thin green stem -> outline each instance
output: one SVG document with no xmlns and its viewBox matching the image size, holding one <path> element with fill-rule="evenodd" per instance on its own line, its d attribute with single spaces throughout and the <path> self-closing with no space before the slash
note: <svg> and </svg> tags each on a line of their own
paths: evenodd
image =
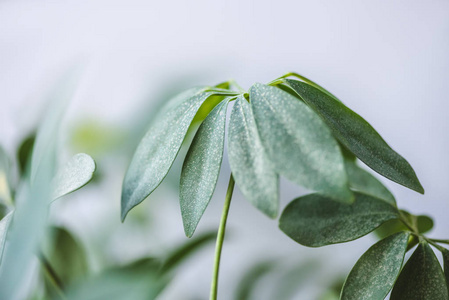
<svg viewBox="0 0 449 300">
<path fill-rule="evenodd" d="M 446 244 L 449 244 L 449 240 L 441 239 L 435 239 L 431 238 L 433 239 L 428 239 L 434 242 Z"/>
<path fill-rule="evenodd" d="M 228 82 L 233 86 L 239 90 L 241 92 L 246 92 L 246 90 L 241 87 L 234 79 L 230 79 Z"/>
<path fill-rule="evenodd" d="M 225 233 L 227 219 L 235 183 L 232 174 L 231 174 L 226 195 L 225 202 L 223 207 L 222 214 L 217 236 L 215 253 L 214 262 L 214 266 L 211 285 L 210 294 L 210 300 L 217 300 L 218 283 L 218 279 L 220 263 L 221 255 Z"/>
<path fill-rule="evenodd" d="M 46 272 L 54 285 L 58 290 L 59 293 L 64 300 L 65 298 L 64 289 L 65 287 L 62 281 L 58 275 L 57 273 L 43 254 L 44 253 L 39 253 L 38 256 L 39 259 Z"/>
</svg>

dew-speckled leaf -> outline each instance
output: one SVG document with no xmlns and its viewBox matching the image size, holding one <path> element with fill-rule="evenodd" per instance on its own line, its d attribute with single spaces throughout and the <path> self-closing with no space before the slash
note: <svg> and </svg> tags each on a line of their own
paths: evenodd
<svg viewBox="0 0 449 300">
<path fill-rule="evenodd" d="M 419 243 L 419 244 L 415 251 L 407 262 L 395 284 L 389 300 L 447 300 L 449 299 L 447 286 L 444 274 L 437 258 L 427 242 L 424 241 Z"/>
<path fill-rule="evenodd" d="M 299 81 L 287 79 L 285 82 L 294 89 L 303 100 L 315 111 L 319 114 L 332 130 L 337 139 L 368 166 L 380 174 L 391 180 L 420 193 L 424 193 L 424 190 L 419 181 L 413 169 L 407 161 L 390 147 L 375 130 L 372 126 L 361 117 L 343 104 L 316 88 L 306 83 Z"/>
<path fill-rule="evenodd" d="M 11 222 L 13 215 L 13 211 L 11 211 L 4 217 L 0 220 L 0 265 L 2 261 L 3 251 L 5 246 L 7 234 L 8 232 L 9 226 Z"/>
<path fill-rule="evenodd" d="M 353 195 L 349 188 L 341 152 L 337 143 L 326 124 L 306 105 L 290 94 L 276 87 L 267 86 L 262 84 L 254 84 L 250 90 L 250 99 L 252 108 L 260 137 L 270 159 L 273 163 L 277 172 L 292 181 L 304 187 L 326 194 L 335 199 L 345 202 L 353 202 Z"/>
<path fill-rule="evenodd" d="M 251 109 L 251 106 L 245 98 L 241 95 L 235 102 L 230 118 L 228 138 L 228 154 L 231 170 L 236 183 L 245 198 L 257 208 L 271 218 L 277 217 L 279 206 L 279 181 L 278 176 L 275 172 L 273 166 L 266 153 L 260 139 Z"/>
<path fill-rule="evenodd" d="M 444 271 L 446 282 L 449 289 L 449 250 L 445 249 L 442 251 L 443 259 Z"/>
<path fill-rule="evenodd" d="M 213 93 L 209 92 L 202 92 L 206 88 L 195 88 L 187 91 L 176 97 L 168 103 L 168 108 L 163 109 L 153 125 L 142 139 L 134 155 L 126 174 L 122 188 L 121 211 L 122 220 L 124 220 L 128 212 L 135 206 L 141 202 L 160 184 L 167 174 L 175 159 L 179 151 L 188 129 L 202 103 Z"/>
<path fill-rule="evenodd" d="M 380 241 L 368 249 L 360 258 L 352 269 L 346 280 L 341 293 L 341 300 L 380 300 L 385 298 L 393 286 L 396 279 L 399 274 L 407 248 L 407 244 L 410 233 L 406 232 L 399 232 Z"/>
<path fill-rule="evenodd" d="M 82 153 L 78 153 L 71 158 L 57 173 L 53 181 L 53 201 L 63 196 L 75 191 L 79 189 L 85 185 L 91 180 L 96 167 L 95 162 L 89 155 Z"/>
<path fill-rule="evenodd" d="M 219 174 L 223 156 L 223 152 L 226 120 L 226 112 L 228 100 L 224 100 L 214 108 L 201 125 L 194 138 L 187 154 L 182 168 L 180 184 L 180 204 L 185 233 L 188 238 L 192 236 L 203 214 L 207 207 L 215 189 Z"/>
<path fill-rule="evenodd" d="M 388 189 L 374 176 L 365 170 L 357 166 L 356 162 L 345 158 L 345 166 L 347 173 L 350 187 L 354 190 L 379 198 L 395 206 L 396 202 L 394 197 Z"/>
<path fill-rule="evenodd" d="M 398 218 L 398 212 L 394 207 L 382 200 L 374 197 L 356 192 L 354 203 L 348 204 L 335 201 L 326 196 L 319 194 L 310 194 L 293 200 L 285 209 L 280 217 L 279 226 L 282 231 L 295 241 L 303 245 L 311 247 L 317 247 L 354 240 L 369 233 L 385 222 L 392 219 Z"/>
</svg>

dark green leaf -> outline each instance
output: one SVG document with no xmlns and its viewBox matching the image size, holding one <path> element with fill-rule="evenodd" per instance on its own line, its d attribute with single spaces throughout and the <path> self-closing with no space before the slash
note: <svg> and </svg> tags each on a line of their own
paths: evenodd
<svg viewBox="0 0 449 300">
<path fill-rule="evenodd" d="M 188 238 L 192 236 L 205 210 L 209 203 L 215 189 L 219 174 L 223 156 L 226 119 L 226 113 L 228 101 L 227 99 L 216 106 L 201 125 L 193 140 L 184 162 L 181 174 L 180 187 L 180 204 L 185 233 Z"/>
<path fill-rule="evenodd" d="M 284 81 L 292 87 L 305 102 L 315 111 L 319 114 L 332 130 L 337 139 L 361 160 L 375 171 L 389 179 L 416 191 L 424 194 L 424 190 L 419 181 L 414 171 L 408 162 L 391 148 L 388 145 L 374 129 L 364 119 L 341 103 L 318 89 L 306 83 L 288 79 Z"/>
<path fill-rule="evenodd" d="M 352 204 L 347 204 L 334 201 L 327 197 L 319 194 L 312 194 L 301 197 L 294 200 L 286 207 L 281 216 L 279 226 L 282 231 L 295 241 L 303 245 L 313 247 L 318 247 L 326 245 L 351 241 L 367 234 L 386 221 L 397 218 L 398 214 L 397 210 L 383 200 L 367 195 L 359 193 L 355 193 L 356 201 Z"/>
<path fill-rule="evenodd" d="M 169 254 L 165 260 L 162 266 L 162 272 L 166 272 L 171 270 L 174 268 L 190 256 L 201 248 L 207 245 L 211 242 L 215 240 L 216 236 L 216 232 L 208 232 L 200 235 L 194 239 L 190 240 L 179 247 Z"/>
<path fill-rule="evenodd" d="M 160 184 L 167 174 L 176 157 L 190 125 L 195 115 L 202 104 L 213 93 L 209 92 L 203 92 L 206 88 L 194 88 L 180 94 L 170 101 L 166 108 L 162 110 L 154 125 L 150 129 L 141 141 L 134 155 L 125 177 L 122 190 L 121 211 L 122 221 L 126 217 L 127 213 L 135 206 L 141 202 Z"/>
<path fill-rule="evenodd" d="M 13 211 L 11 211 L 4 217 L 0 220 L 0 265 L 1 265 L 4 247 L 5 247 L 7 235 L 9 227 L 10 224 L 13 217 Z"/>
<path fill-rule="evenodd" d="M 421 215 L 417 216 L 417 222 L 418 232 L 422 234 L 427 232 L 431 230 L 433 228 L 434 224 L 433 219 L 428 216 L 424 215 Z"/>
<path fill-rule="evenodd" d="M 443 272 L 439 263 L 434 253 L 425 240 L 419 243 L 417 248 L 406 264 L 396 282 L 390 297 L 391 300 L 445 300 L 449 299 L 447 286 Z"/>
<path fill-rule="evenodd" d="M 244 97 L 240 96 L 235 103 L 231 114 L 229 127 L 228 144 L 229 162 L 233 176 L 237 185 L 246 199 L 265 214 L 272 218 L 277 217 L 279 204 L 278 175 L 274 172 L 272 163 L 268 158 L 260 139 L 251 109 L 250 105 Z"/>
<path fill-rule="evenodd" d="M 406 232 L 401 232 L 390 236 L 380 241 L 374 245 L 366 252 L 362 256 L 357 262 L 351 271 L 344 284 L 341 296 L 341 300 L 375 300 L 384 299 L 391 289 L 400 271 L 406 250 L 410 233 Z"/>
<path fill-rule="evenodd" d="M 445 249 L 442 251 L 443 257 L 444 273 L 445 275 L 446 283 L 449 289 L 449 250 Z"/>
<path fill-rule="evenodd" d="M 288 179 L 300 185 L 326 194 L 333 198 L 346 202 L 350 202 L 354 199 L 348 184 L 341 152 L 330 131 L 322 120 L 306 105 L 288 93 L 278 88 L 259 84 L 255 84 L 250 90 L 250 100 L 261 141 L 277 171 Z"/>
<path fill-rule="evenodd" d="M 53 201 L 65 195 L 75 191 L 79 189 L 85 185 L 91 180 L 96 167 L 94 160 L 88 155 L 83 153 L 79 153 L 74 156 L 65 164 L 63 168 L 58 171 L 53 180 Z"/>
<path fill-rule="evenodd" d="M 26 171 L 32 155 L 32 152 L 36 136 L 36 133 L 32 132 L 34 133 L 29 134 L 21 143 L 18 149 L 17 156 L 20 173 L 22 176 L 25 175 Z"/>
<path fill-rule="evenodd" d="M 247 270 L 239 281 L 238 286 L 237 286 L 234 299 L 239 300 L 249 300 L 256 289 L 256 285 L 260 282 L 261 278 L 272 270 L 275 265 L 273 261 L 265 261 L 260 263 L 259 263 L 252 267 Z"/>
<path fill-rule="evenodd" d="M 372 175 L 368 172 L 357 166 L 356 162 L 345 159 L 345 166 L 348 176 L 349 184 L 352 189 L 384 200 L 394 206 L 397 204 L 394 197 L 388 189 L 378 180 Z"/>
</svg>

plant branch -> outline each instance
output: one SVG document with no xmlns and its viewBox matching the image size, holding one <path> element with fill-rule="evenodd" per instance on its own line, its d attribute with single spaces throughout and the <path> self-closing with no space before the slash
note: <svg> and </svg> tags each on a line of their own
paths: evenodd
<svg viewBox="0 0 449 300">
<path fill-rule="evenodd" d="M 231 175 L 229 181 L 228 187 L 223 208 L 221 219 L 217 236 L 215 253 L 214 264 L 211 286 L 210 295 L 210 300 L 217 300 L 218 283 L 218 279 L 220 263 L 221 255 L 225 233 L 227 219 L 231 201 L 234 187 L 235 183 L 232 174 Z"/>
<path fill-rule="evenodd" d="M 449 240 L 445 239 L 447 240 L 443 239 L 436 239 L 430 238 L 432 239 L 428 239 L 430 240 L 437 243 L 449 244 Z"/>
</svg>

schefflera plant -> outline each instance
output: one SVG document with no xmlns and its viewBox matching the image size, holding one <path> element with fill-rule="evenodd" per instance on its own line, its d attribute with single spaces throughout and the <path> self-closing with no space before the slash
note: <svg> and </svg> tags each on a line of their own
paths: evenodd
<svg viewBox="0 0 449 300">
<path fill-rule="evenodd" d="M 225 138 L 227 106 L 234 101 L 228 128 L 228 152 L 231 174 L 218 232 L 210 299 L 216 299 L 220 258 L 229 208 L 235 183 L 247 200 L 270 218 L 276 218 L 279 210 L 279 174 L 299 185 L 318 192 L 295 200 L 284 211 L 280 220 L 280 229 L 300 244 L 315 247 L 352 240 L 368 233 L 387 221 L 401 218 L 404 214 L 398 210 L 394 197 L 375 177 L 357 165 L 356 158 L 384 177 L 420 193 L 424 190 L 409 163 L 391 148 L 367 122 L 321 86 L 296 73 L 289 73 L 267 84 L 256 83 L 247 92 L 232 81 L 212 87 L 199 87 L 190 89 L 178 95 L 168 102 L 138 146 L 124 179 L 121 204 L 123 221 L 130 210 L 140 203 L 156 189 L 168 173 L 194 120 L 199 118 L 199 111 L 207 114 L 195 135 L 183 163 L 180 186 L 180 203 L 185 233 L 188 237 L 192 236 L 213 194 L 221 167 Z M 398 249 L 406 248 L 411 235 L 424 239 L 418 231 L 391 236 L 387 241 Z M 394 282 L 396 274 L 392 280 L 375 277 L 377 283 Z M 357 295 L 354 299 L 382 299 L 370 297 L 361 298 Z M 424 248 L 426 240 L 422 240 L 419 246 Z M 360 289 L 366 283 L 355 283 Z M 386 265 L 376 262 L 380 269 Z"/>
</svg>

